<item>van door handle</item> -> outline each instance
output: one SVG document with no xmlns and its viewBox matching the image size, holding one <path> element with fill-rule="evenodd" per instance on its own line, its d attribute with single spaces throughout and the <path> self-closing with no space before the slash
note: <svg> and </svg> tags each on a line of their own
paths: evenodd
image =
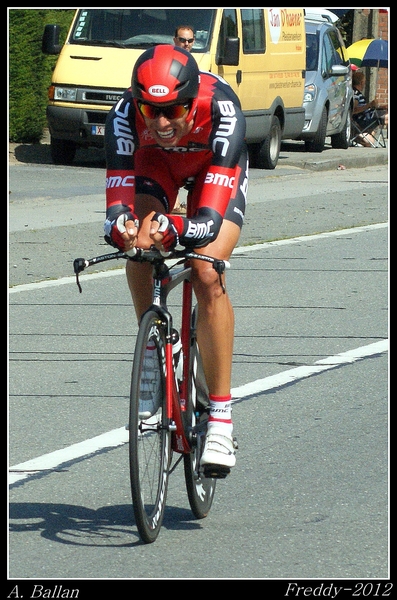
<svg viewBox="0 0 397 600">
<path fill-rule="evenodd" d="M 237 70 L 236 75 L 236 81 L 238 85 L 241 83 L 242 79 L 242 70 L 238 69 L 240 70 Z"/>
</svg>

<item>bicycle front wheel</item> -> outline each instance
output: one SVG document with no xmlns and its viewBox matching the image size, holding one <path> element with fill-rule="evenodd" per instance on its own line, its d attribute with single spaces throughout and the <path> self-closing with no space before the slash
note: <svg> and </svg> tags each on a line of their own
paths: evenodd
<svg viewBox="0 0 397 600">
<path fill-rule="evenodd" d="M 201 358 L 195 335 L 196 308 L 192 317 L 192 329 L 190 355 L 189 382 L 189 395 L 185 417 L 187 421 L 187 427 L 191 430 L 192 440 L 192 452 L 184 456 L 184 470 L 186 487 L 190 506 L 195 517 L 201 519 L 207 516 L 212 505 L 217 480 L 213 478 L 206 478 L 200 470 L 200 461 L 204 448 L 205 436 L 207 429 L 209 400 L 208 399 L 208 390 L 203 370 Z"/>
<path fill-rule="evenodd" d="M 141 539 L 146 543 L 153 543 L 158 536 L 162 523 L 165 509 L 171 452 L 171 434 L 169 430 L 166 411 L 165 380 L 165 330 L 156 311 L 149 311 L 143 315 L 138 332 L 133 363 L 130 394 L 129 435 L 129 449 L 130 477 L 133 506 L 136 523 Z"/>
</svg>

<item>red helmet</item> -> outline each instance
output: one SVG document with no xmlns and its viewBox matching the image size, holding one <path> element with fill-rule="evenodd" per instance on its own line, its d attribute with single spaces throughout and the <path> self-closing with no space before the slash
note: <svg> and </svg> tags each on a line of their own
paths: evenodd
<svg viewBox="0 0 397 600">
<path fill-rule="evenodd" d="M 197 98 L 199 85 L 199 71 L 198 66 L 193 56 L 182 48 L 171 45 L 158 45 L 143 52 L 137 60 L 133 69 L 131 85 L 133 97 L 138 100 L 152 104 L 181 103 Z"/>
</svg>

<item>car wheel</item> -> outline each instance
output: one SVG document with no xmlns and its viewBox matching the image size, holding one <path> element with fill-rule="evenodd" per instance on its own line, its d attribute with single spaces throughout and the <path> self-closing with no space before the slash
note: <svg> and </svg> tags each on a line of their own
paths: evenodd
<svg viewBox="0 0 397 600">
<path fill-rule="evenodd" d="M 339 149 L 345 149 L 349 148 L 350 144 L 351 132 L 351 114 L 350 109 L 347 114 L 345 123 L 343 128 L 341 132 L 332 136 L 331 137 L 331 142 L 332 148 Z"/>
<path fill-rule="evenodd" d="M 320 153 L 324 150 L 326 135 L 328 116 L 327 110 L 324 105 L 322 112 L 320 120 L 318 129 L 314 137 L 310 140 L 305 140 L 305 150 L 309 152 L 315 152 Z"/>
<path fill-rule="evenodd" d="M 281 145 L 281 126 L 278 118 L 275 114 L 272 118 L 271 128 L 269 134 L 260 145 L 256 157 L 256 161 L 257 168 L 266 169 L 273 169 L 277 166 Z"/>
<path fill-rule="evenodd" d="M 51 156 L 53 163 L 59 165 L 70 165 L 73 161 L 75 157 L 76 151 L 76 145 L 74 142 L 67 140 L 59 139 L 51 137 L 51 145 L 50 143 Z"/>
</svg>

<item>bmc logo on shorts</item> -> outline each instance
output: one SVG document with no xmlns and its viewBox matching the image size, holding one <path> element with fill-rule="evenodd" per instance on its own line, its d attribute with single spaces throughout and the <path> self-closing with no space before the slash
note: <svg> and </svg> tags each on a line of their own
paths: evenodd
<svg viewBox="0 0 397 600">
<path fill-rule="evenodd" d="M 170 93 L 169 92 L 169 88 L 163 85 L 152 85 L 148 90 L 149 94 L 156 97 L 161 97 L 165 96 Z"/>
</svg>

